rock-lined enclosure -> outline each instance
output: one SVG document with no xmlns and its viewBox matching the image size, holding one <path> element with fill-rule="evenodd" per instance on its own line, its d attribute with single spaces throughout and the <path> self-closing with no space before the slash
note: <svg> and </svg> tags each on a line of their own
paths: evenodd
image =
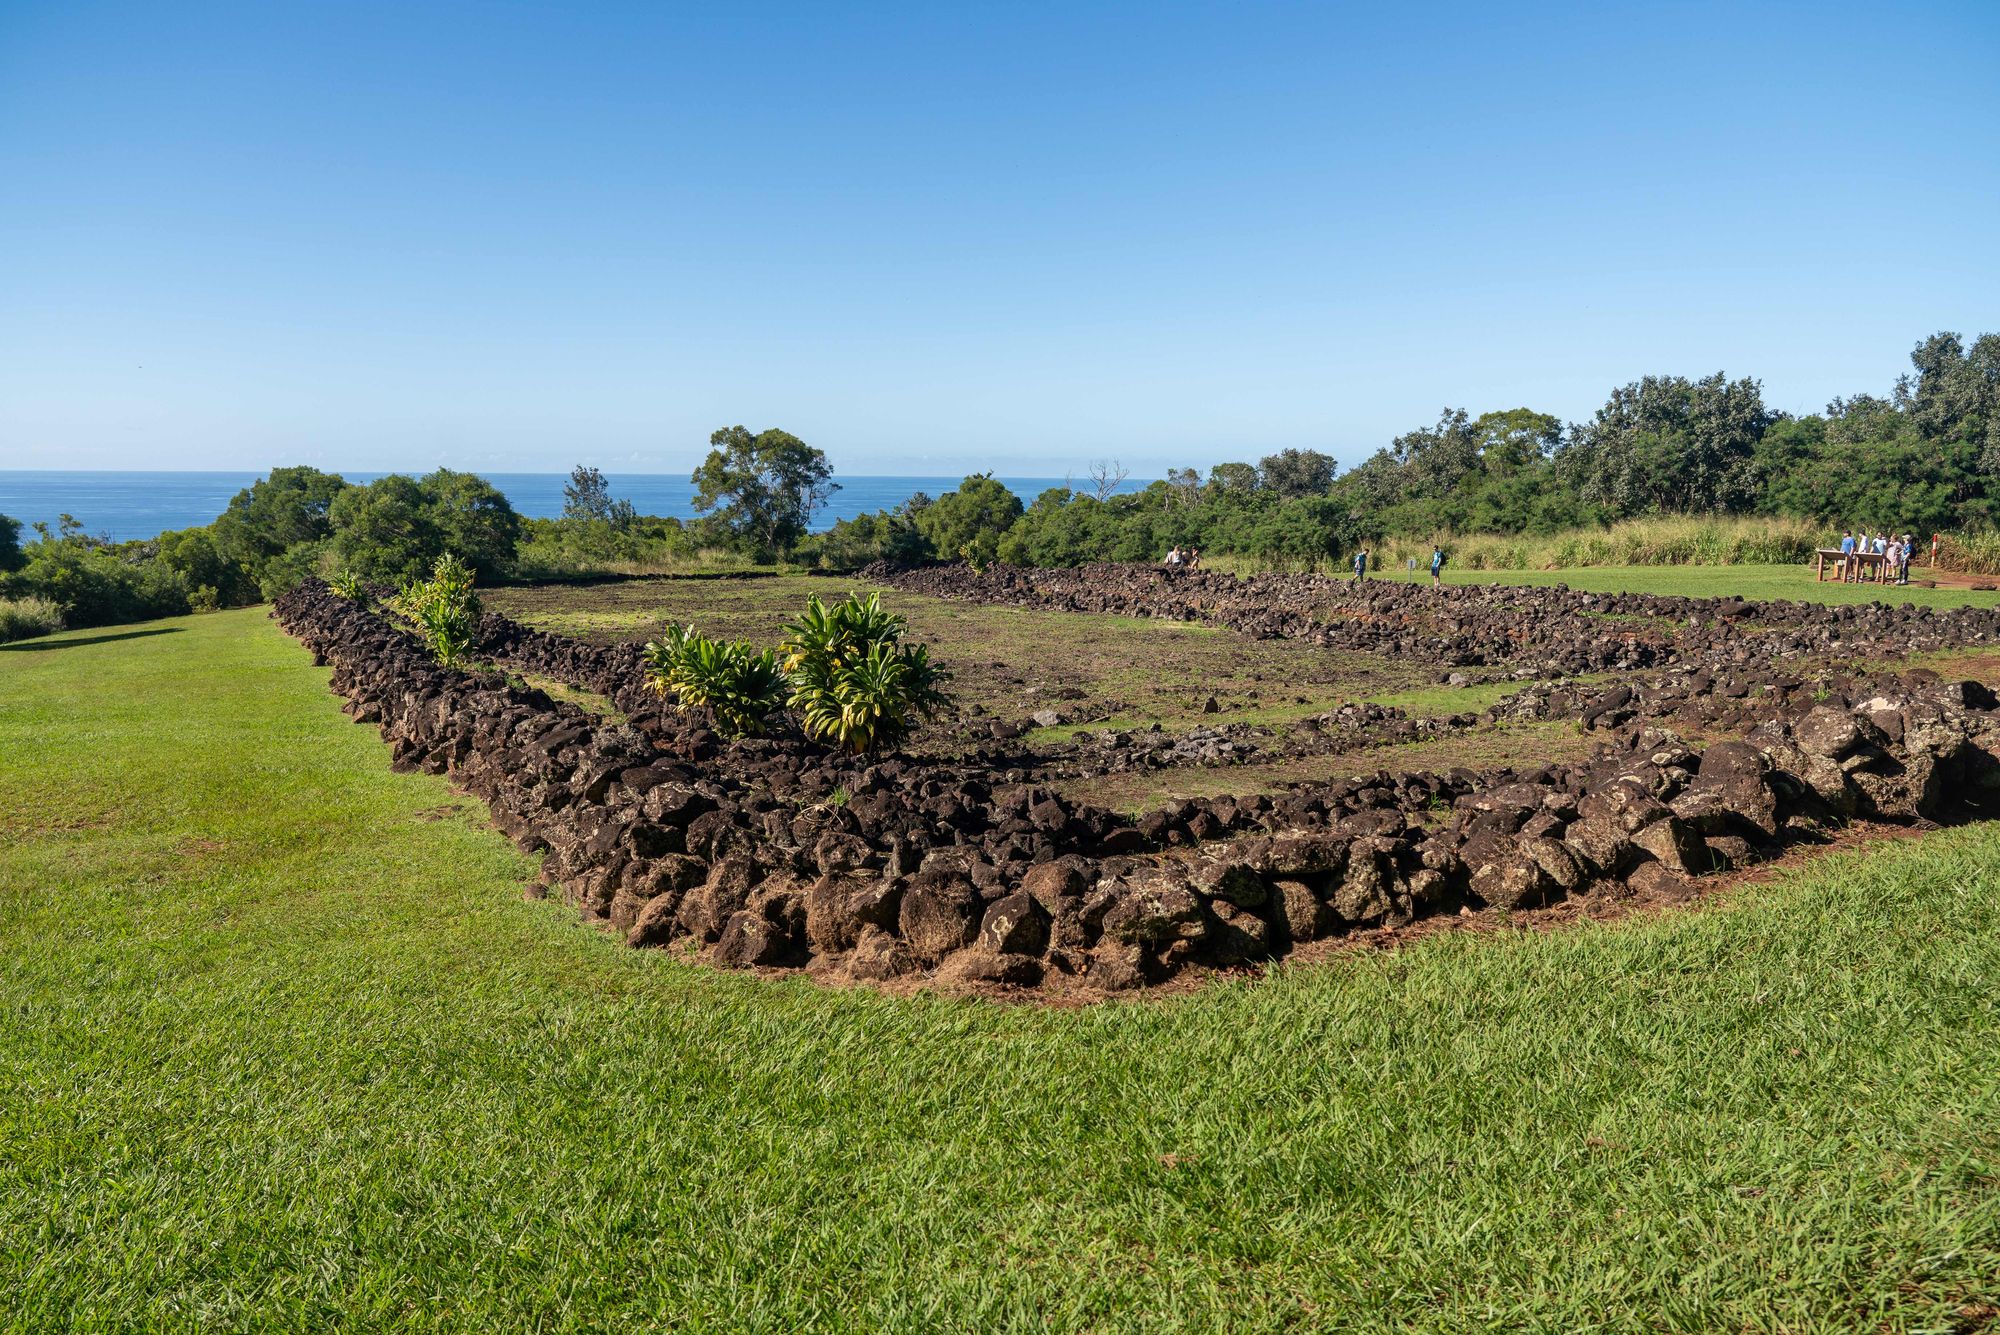
<svg viewBox="0 0 2000 1335">
<path fill-rule="evenodd" d="M 1848 605 L 1575 591 L 1564 586 L 1448 585 L 1438 589 L 1382 580 L 1361 582 L 1311 575 L 1271 574 L 1243 577 L 1207 572 L 1169 573 L 1157 567 L 1112 564 L 1063 569 L 874 566 L 863 574 L 879 583 L 937 598 L 1066 611 L 1203 622 L 1259 638 L 1302 639 L 1317 645 L 1363 651 L 1454 669 L 1531 678 L 1692 665 L 1748 668 L 1804 658 L 1822 664 L 1857 655 L 1895 655 L 2000 642 L 2000 609 L 1967 607 L 1945 611 L 1873 601 Z"/>
<path fill-rule="evenodd" d="M 948 762 L 839 756 L 793 735 L 725 742 L 693 715 L 666 708 L 641 683 L 634 646 L 592 646 L 487 616 L 480 653 L 501 665 L 548 675 L 609 697 L 630 720 L 616 726 L 497 675 L 441 669 L 391 622 L 311 582 L 280 600 L 275 615 L 326 666 L 355 719 L 380 726 L 397 765 L 448 774 L 486 803 L 498 829 L 545 858 L 545 876 L 565 897 L 639 946 L 682 945 L 720 964 L 806 970 L 829 981 L 898 979 L 1110 992 L 1158 983 L 1187 967 L 1222 968 L 1278 958 L 1301 942 L 1467 908 L 1533 909 L 1572 897 L 1688 893 L 1698 877 L 1752 861 L 1856 818 L 1907 823 L 1974 815 L 1999 775 L 2000 712 L 1987 689 L 1919 671 L 1863 678 L 1787 676 L 1764 650 L 1746 663 L 1730 635 L 1739 625 L 1802 646 L 1894 638 L 1940 647 L 1991 639 L 2000 617 L 1909 612 L 1649 599 L 1628 615 L 1688 621 L 1693 637 L 1650 627 L 1658 677 L 1607 688 L 1540 682 L 1502 706 L 1577 719 L 1605 739 L 1590 761 L 1518 771 L 1382 774 L 1269 794 L 1176 801 L 1134 819 L 1062 799 L 1004 756 Z M 1574 670 L 1522 605 L 1558 618 L 1589 618 L 1566 589 L 1420 601 L 1434 591 L 1384 585 L 1348 594 L 1365 634 L 1425 638 L 1441 612 L 1465 626 L 1505 621 L 1520 634 L 1490 633 L 1546 671 Z M 1055 572 L 956 571 L 918 571 L 911 579 L 1020 597 L 1116 599 L 1116 581 Z M 1226 621 L 1265 583 L 1197 576 L 1214 597 L 1193 613 Z M 1658 725 L 1679 719 L 1743 734 L 1696 751 Z M 1293 607 L 1332 591 L 1295 578 L 1272 594 Z M 1142 569 L 1117 577 L 1144 591 L 1162 579 Z M 1446 636 L 1436 661 L 1467 650 Z M 1330 622 L 1284 622 L 1308 636 Z"/>
</svg>

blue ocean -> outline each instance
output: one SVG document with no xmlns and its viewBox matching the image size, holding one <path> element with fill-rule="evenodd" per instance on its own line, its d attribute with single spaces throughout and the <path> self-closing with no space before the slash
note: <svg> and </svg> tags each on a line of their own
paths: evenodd
<svg viewBox="0 0 2000 1335">
<path fill-rule="evenodd" d="M 219 516 L 234 495 L 262 475 L 250 472 L 0 471 L 0 513 L 22 521 L 24 541 L 33 537 L 26 527 L 36 521 L 53 525 L 60 514 L 74 515 L 89 535 L 120 541 L 151 538 L 165 531 L 204 525 Z M 815 529 L 865 513 L 894 508 L 920 490 L 934 497 L 957 486 L 962 477 L 835 476 L 840 489 L 814 519 Z M 694 519 L 693 485 L 685 475 L 607 474 L 613 497 L 630 501 L 641 514 Z M 517 511 L 529 517 L 548 518 L 561 515 L 567 473 L 482 474 L 505 493 Z M 1047 488 L 1066 485 L 1062 478 L 1001 478 L 1027 504 Z M 350 482 L 370 482 L 382 473 L 342 472 Z M 1144 487 L 1145 481 L 1127 480 L 1124 490 Z"/>
</svg>

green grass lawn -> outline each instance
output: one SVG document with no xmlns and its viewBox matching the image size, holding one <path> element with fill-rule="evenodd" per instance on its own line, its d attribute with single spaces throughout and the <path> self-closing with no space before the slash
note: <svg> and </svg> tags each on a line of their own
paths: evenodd
<svg viewBox="0 0 2000 1335">
<path fill-rule="evenodd" d="M 2000 606 L 2000 592 L 1978 592 L 1965 588 L 1925 588 L 1817 582 L 1810 567 L 1761 565 L 1701 566 L 1699 565 L 1580 567 L 1555 570 L 1505 571 L 1445 570 L 1446 583 L 1564 584 L 1574 589 L 1595 592 L 1631 592 L 1702 597 L 1737 597 L 1760 600 L 1783 599 L 1837 603 L 1880 601 L 1936 607 Z M 1428 584 L 1428 572 L 1394 568 L 1370 577 Z"/>
<path fill-rule="evenodd" d="M 1157 1000 L 1060 1010 L 837 991 L 722 973 L 625 948 L 520 891 L 534 870 L 433 777 L 392 774 L 373 730 L 348 723 L 303 653 L 256 610 L 6 646 L 0 664 L 0 1330 L 700 1330 L 1935 1330 L 1976 1328 L 2000 1284 L 2000 835 L 1969 829 L 1823 862 L 1699 912 L 1545 935 L 1450 937 Z"/>
</svg>

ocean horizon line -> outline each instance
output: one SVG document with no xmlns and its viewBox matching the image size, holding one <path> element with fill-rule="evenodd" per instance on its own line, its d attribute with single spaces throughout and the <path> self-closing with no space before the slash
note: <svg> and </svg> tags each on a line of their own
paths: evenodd
<svg viewBox="0 0 2000 1335">
<path fill-rule="evenodd" d="M 148 540 L 162 533 L 207 525 L 223 512 L 234 495 L 272 470 L 0 469 L 0 513 L 31 527 L 35 523 L 53 524 L 65 513 L 81 522 L 85 533 L 115 542 Z M 815 532 L 860 515 L 893 509 L 920 492 L 934 496 L 957 487 L 968 474 L 855 474 L 832 478 L 839 489 L 814 514 Z M 685 520 L 697 519 L 692 478 L 681 474 L 621 473 L 603 470 L 614 498 L 630 501 L 640 514 Z M 477 473 L 494 484 L 524 518 L 559 518 L 569 472 L 493 471 Z M 1075 477 L 994 475 L 1027 505 L 1049 488 L 1078 485 Z M 364 484 L 400 470 L 321 469 Z M 1152 479 L 1126 478 L 1117 490 L 1130 492 L 1147 486 Z"/>
</svg>

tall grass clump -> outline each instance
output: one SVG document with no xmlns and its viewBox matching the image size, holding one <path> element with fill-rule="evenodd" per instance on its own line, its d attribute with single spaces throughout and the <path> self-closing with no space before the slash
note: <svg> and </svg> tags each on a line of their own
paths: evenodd
<svg viewBox="0 0 2000 1335">
<path fill-rule="evenodd" d="M 51 634 L 64 629 L 63 609 L 60 604 L 48 599 L 30 596 L 19 598 L 0 598 L 0 643 Z"/>
<path fill-rule="evenodd" d="M 1942 571 L 1971 574 L 2000 574 L 2000 530 L 1975 533 L 1954 533 L 1943 535 L 1939 545 L 1935 568 Z M 1920 536 L 1918 561 L 1923 561 L 1928 551 L 1928 541 Z"/>
<path fill-rule="evenodd" d="M 1806 563 L 1817 547 L 1837 544 L 1837 536 L 1813 521 L 1772 517 L 1705 518 L 1688 515 L 1626 520 L 1604 528 L 1570 530 L 1542 536 L 1494 534 L 1445 535 L 1442 540 L 1451 568 L 1474 570 L 1548 570 L 1598 566 L 1728 565 L 1746 564 L 1773 565 Z M 1421 567 L 1427 564 L 1431 543 L 1392 538 L 1382 545 L 1383 565 L 1402 564 L 1414 556 Z"/>
</svg>

